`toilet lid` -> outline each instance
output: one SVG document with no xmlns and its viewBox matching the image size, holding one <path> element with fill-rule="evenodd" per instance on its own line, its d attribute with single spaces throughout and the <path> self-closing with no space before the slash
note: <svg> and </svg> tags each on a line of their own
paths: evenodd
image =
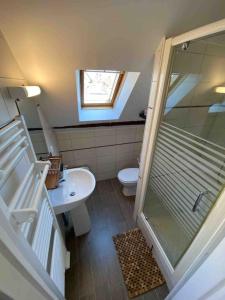
<svg viewBox="0 0 225 300">
<path fill-rule="evenodd" d="M 124 169 L 120 171 L 119 171 L 118 175 L 118 179 L 123 182 L 131 183 L 135 182 L 134 183 L 138 181 L 138 178 L 139 168 L 126 168 L 128 169 Z"/>
</svg>

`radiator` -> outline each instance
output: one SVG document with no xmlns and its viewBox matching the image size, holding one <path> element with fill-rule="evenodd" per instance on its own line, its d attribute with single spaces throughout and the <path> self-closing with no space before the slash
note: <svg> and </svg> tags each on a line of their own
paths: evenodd
<svg viewBox="0 0 225 300">
<path fill-rule="evenodd" d="M 15 246 L 15 251 L 11 253 L 19 260 L 20 255 L 16 254 L 18 252 L 21 256 L 20 264 L 31 266 L 28 271 L 31 277 L 35 278 L 39 284 L 43 279 L 51 293 L 53 299 L 64 299 L 65 274 L 65 270 L 69 265 L 69 254 L 66 250 L 62 236 L 45 186 L 45 181 L 50 164 L 50 162 L 37 161 L 34 151 L 23 117 L 19 117 L 0 129 L 0 202 L 1 228 L 4 228 L 8 235 L 8 240 L 13 242 Z M 2 242 L 6 243 L 6 240 Z"/>
</svg>

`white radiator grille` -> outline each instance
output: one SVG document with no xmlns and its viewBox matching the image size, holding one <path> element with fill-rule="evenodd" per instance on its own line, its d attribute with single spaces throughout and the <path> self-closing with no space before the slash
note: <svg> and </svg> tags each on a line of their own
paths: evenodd
<svg viewBox="0 0 225 300">
<path fill-rule="evenodd" d="M 54 238 L 53 246 L 53 250 L 52 257 L 54 257 L 54 261 L 53 259 L 51 265 L 50 275 L 53 280 L 58 287 L 61 292 L 64 293 L 64 281 L 65 259 L 65 255 L 64 250 L 61 243 L 59 235 L 57 231 L 55 231 Z"/>
<path fill-rule="evenodd" d="M 53 219 L 52 213 L 47 200 L 45 198 L 42 204 L 39 218 L 37 224 L 32 244 L 32 247 L 37 256 L 44 267 L 46 270 L 47 268 L 48 256 L 50 244 L 51 233 L 52 229 Z"/>
<path fill-rule="evenodd" d="M 45 182 L 50 163 L 51 162 L 37 161 L 23 117 L 20 117 L 0 129 L 0 212 L 3 216 L 10 233 L 14 238 L 13 242 L 17 245 L 22 254 L 38 275 L 47 285 L 58 299 L 63 299 L 64 295 L 64 283 L 66 250 L 64 244 L 56 218 L 45 186 Z"/>
</svg>

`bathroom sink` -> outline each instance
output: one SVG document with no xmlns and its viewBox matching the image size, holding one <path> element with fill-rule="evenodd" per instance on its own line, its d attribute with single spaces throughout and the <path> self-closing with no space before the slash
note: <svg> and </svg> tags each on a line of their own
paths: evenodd
<svg viewBox="0 0 225 300">
<path fill-rule="evenodd" d="M 76 168 L 72 169 L 64 170 L 64 180 L 59 185 L 59 187 L 53 190 L 49 191 L 51 202 L 53 206 L 55 213 L 58 214 L 70 211 L 79 206 L 89 197 L 94 190 L 96 182 L 94 175 L 88 170 L 84 168 Z"/>
</svg>

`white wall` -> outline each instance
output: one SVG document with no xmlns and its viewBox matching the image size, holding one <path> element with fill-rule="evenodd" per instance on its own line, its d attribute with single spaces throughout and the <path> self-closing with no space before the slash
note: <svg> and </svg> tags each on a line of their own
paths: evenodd
<svg viewBox="0 0 225 300">
<path fill-rule="evenodd" d="M 24 84 L 25 82 L 24 78 L 19 68 L 17 63 L 14 58 L 9 47 L 0 31 L 0 125 L 1 125 L 12 119 L 17 113 L 17 110 L 13 99 L 10 98 L 6 87 L 11 86 L 15 86 Z"/>
<path fill-rule="evenodd" d="M 16 80 L 21 81 L 25 80 L 18 65 L 6 41 L 1 31 L 0 32 L 0 58 L 1 56 L 0 65 L 0 75 L 1 81 L 2 81 L 0 86 L 3 86 L 4 82 L 10 82 L 10 80 Z"/>
<path fill-rule="evenodd" d="M 142 72 L 121 116 L 121 120 L 137 120 L 139 111 L 147 106 L 150 84 L 153 54 L 162 36 L 174 35 L 225 17 L 225 0 L 147 0 L 126 0 L 122 1 L 108 0 L 64 1 L 47 0 L 31 1 L 22 0 L 18 1 L 9 0 L 1 2 L 0 19 L 0 26 L 26 78 L 30 83 L 41 85 L 43 92 L 40 101 L 45 113 L 48 117 L 52 126 L 58 126 L 73 125 L 78 122 L 76 109 L 75 70 L 82 68 L 113 69 Z"/>
<path fill-rule="evenodd" d="M 56 135 L 60 151 L 62 155 L 63 163 L 70 167 L 87 166 L 92 170 L 95 175 L 97 180 L 102 180 L 116 177 L 119 170 L 128 167 L 138 167 L 137 158 L 140 154 L 143 135 L 144 125 L 124 125 L 122 126 L 93 127 L 83 128 L 65 129 L 55 130 Z M 30 134 L 36 153 L 41 153 L 45 152 L 46 147 L 43 141 L 43 135 L 41 131 L 30 131 Z"/>
<path fill-rule="evenodd" d="M 225 279 L 224 281 L 225 275 L 224 261 L 225 243 L 225 238 L 220 243 L 204 262 L 178 292 L 172 298 L 168 297 L 168 299 L 177 300 L 191 299 L 194 300 L 202 299 L 213 300 L 220 300 L 225 299 Z"/>
</svg>

